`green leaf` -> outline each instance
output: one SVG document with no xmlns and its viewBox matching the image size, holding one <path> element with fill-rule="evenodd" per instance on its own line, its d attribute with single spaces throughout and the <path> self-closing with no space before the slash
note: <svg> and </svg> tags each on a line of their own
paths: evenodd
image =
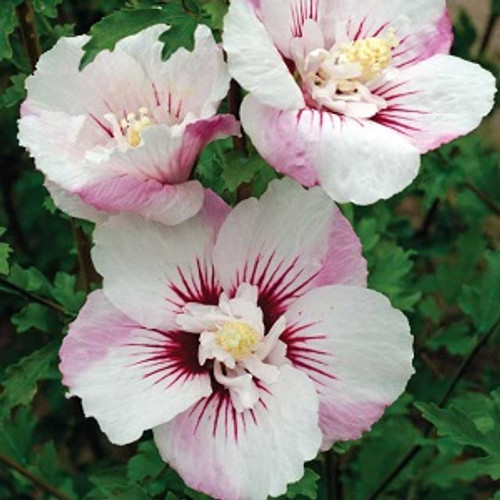
<svg viewBox="0 0 500 500">
<path fill-rule="evenodd" d="M 58 325 L 57 321 L 55 320 L 53 312 L 47 308 L 47 307 L 37 303 L 30 303 L 17 313 L 13 315 L 11 320 L 13 325 L 15 326 L 18 333 L 23 333 L 31 329 L 32 329 L 42 332 L 54 332 Z"/>
<path fill-rule="evenodd" d="M 459 304 L 464 311 L 472 318 L 474 325 L 480 332 L 485 333 L 490 330 L 493 326 L 500 318 L 500 252 L 487 252 L 485 256 L 487 268 L 483 274 L 480 283 L 476 286 L 464 286 L 463 291 L 459 299 Z"/>
<path fill-rule="evenodd" d="M 52 363 L 57 359 L 58 347 L 56 343 L 51 343 L 23 358 L 18 362 L 8 367 L 5 371 L 5 377 L 2 382 L 3 388 L 3 392 L 0 397 L 0 415 L 7 415 L 12 408 L 19 405 L 27 405 L 30 403 L 37 392 L 37 385 L 40 380 L 54 377 L 51 367 Z"/>
<path fill-rule="evenodd" d="M 242 184 L 250 182 L 260 169 L 265 167 L 266 163 L 262 158 L 257 155 L 253 155 L 249 158 L 244 154 L 233 151 L 224 155 L 224 160 L 222 177 L 228 190 L 235 193 L 237 189 Z"/>
<path fill-rule="evenodd" d="M 414 265 L 412 259 L 414 252 L 410 250 L 405 250 L 394 243 L 387 241 L 383 241 L 375 245 L 372 253 L 367 255 L 370 271 L 368 279 L 370 287 L 388 296 L 393 306 L 402 310 L 411 311 L 422 295 L 420 291 L 412 290 L 411 284 L 408 279 Z"/>
<path fill-rule="evenodd" d="M 138 453 L 130 459 L 127 465 L 127 475 L 130 480 L 134 482 L 139 482 L 147 478 L 155 478 L 167 467 L 161 458 L 153 440 L 140 443 Z"/>
<path fill-rule="evenodd" d="M 203 9 L 211 18 L 211 26 L 216 29 L 222 29 L 223 23 L 223 19 L 226 14 L 228 10 L 228 2 L 225 0 L 210 0 L 203 5 Z"/>
<path fill-rule="evenodd" d="M 320 476 L 315 472 L 309 468 L 305 468 L 305 474 L 299 481 L 289 485 L 285 496 L 280 498 L 287 498 L 292 499 L 299 498 L 303 497 L 312 500 L 316 500 L 318 497 L 318 483 Z"/>
<path fill-rule="evenodd" d="M 8 263 L 9 256 L 12 251 L 11 247 L 6 243 L 0 242 L 0 275 L 9 275 L 9 261 Z M 0 238 L 5 233 L 5 229 L 0 227 Z"/>
<path fill-rule="evenodd" d="M 187 16 L 184 12 L 184 15 L 178 18 L 174 17 L 170 19 L 171 28 L 160 36 L 160 41 L 164 42 L 164 48 L 162 52 L 162 56 L 165 61 L 168 58 L 179 49 L 183 48 L 191 51 L 194 47 L 194 32 L 198 24 L 194 18 Z"/>
<path fill-rule="evenodd" d="M 54 299 L 68 310 L 75 312 L 81 308 L 86 299 L 86 295 L 84 292 L 76 290 L 76 276 L 62 272 L 58 272 L 56 275 L 52 291 L 52 296 Z"/>
<path fill-rule="evenodd" d="M 168 4 L 161 7 L 126 9 L 115 12 L 105 17 L 91 27 L 90 34 L 91 38 L 84 46 L 85 53 L 80 64 L 82 69 L 89 63 L 103 50 L 113 50 L 117 42 L 123 38 L 137 33 L 150 26 L 163 23 L 171 26 L 166 33 L 161 35 L 160 40 L 166 43 L 163 54 L 165 58 L 180 47 L 193 48 L 193 43 L 192 35 L 197 24 L 193 18 L 187 15 L 186 11 L 178 4 Z"/>
<path fill-rule="evenodd" d="M 16 264 L 12 266 L 9 278 L 10 281 L 22 289 L 27 291 L 37 293 L 43 295 L 50 295 L 52 286 L 49 280 L 45 277 L 41 271 L 33 267 L 26 269 L 24 269 Z"/>
<path fill-rule="evenodd" d="M 11 76 L 11 83 L 0 97 L 0 106 L 7 108 L 19 105 L 20 102 L 26 97 L 26 93 L 25 82 L 27 75 L 23 73 L 15 75 Z"/>
<path fill-rule="evenodd" d="M 495 456 L 500 457 L 500 391 L 492 393 L 491 397 L 485 396 L 481 396 L 482 407 L 485 411 L 482 415 L 481 419 L 474 418 L 469 411 L 465 411 L 457 406 L 456 404 L 452 404 L 445 409 L 441 409 L 434 404 L 422 403 L 416 403 L 415 405 L 422 413 L 423 417 L 429 421 L 436 427 L 437 431 L 440 436 L 449 436 L 459 444 L 474 446 L 481 449 L 487 453 Z"/>
</svg>

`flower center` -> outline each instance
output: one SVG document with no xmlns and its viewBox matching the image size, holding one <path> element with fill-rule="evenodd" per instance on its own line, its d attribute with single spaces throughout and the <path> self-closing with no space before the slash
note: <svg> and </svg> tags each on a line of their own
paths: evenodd
<svg viewBox="0 0 500 500">
<path fill-rule="evenodd" d="M 225 324 L 217 330 L 216 334 L 217 344 L 223 348 L 232 355 L 235 360 L 240 360 L 248 356 L 258 346 L 260 339 L 256 330 L 247 324 L 240 322 L 230 322 Z"/>
<path fill-rule="evenodd" d="M 396 48 L 399 44 L 394 34 L 394 30 L 389 30 L 388 34 L 386 38 L 379 38 L 371 37 L 357 41 L 341 49 L 340 59 L 359 64 L 361 70 L 360 81 L 367 82 L 379 76 L 390 64 L 392 60 L 392 49 Z"/>
<path fill-rule="evenodd" d="M 120 123 L 120 127 L 123 134 L 131 147 L 137 147 L 141 142 L 141 131 L 154 124 L 149 115 L 149 110 L 145 107 L 141 107 L 138 114 L 136 113 L 129 113 L 126 118 L 122 119 Z"/>
<path fill-rule="evenodd" d="M 385 100 L 371 92 L 373 82 L 379 78 L 383 78 L 387 81 L 394 78 L 399 70 L 391 67 L 393 50 L 399 43 L 394 33 L 394 29 L 390 28 L 383 37 L 372 37 L 344 43 L 340 42 L 333 45 L 329 50 L 318 48 L 311 51 L 297 65 L 306 99 L 309 105 L 320 108 L 324 108 L 336 113 L 357 118 L 369 118 L 374 116 L 382 109 L 386 108 L 387 104 Z"/>
</svg>

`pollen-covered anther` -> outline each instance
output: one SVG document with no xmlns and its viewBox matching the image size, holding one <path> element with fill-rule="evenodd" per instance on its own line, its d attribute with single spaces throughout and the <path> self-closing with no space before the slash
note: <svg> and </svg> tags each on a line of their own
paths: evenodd
<svg viewBox="0 0 500 500">
<path fill-rule="evenodd" d="M 398 46 L 399 42 L 394 34 L 394 30 L 389 30 L 386 38 L 379 38 L 371 37 L 358 40 L 343 48 L 342 53 L 343 58 L 348 61 L 358 63 L 362 70 L 362 75 L 361 80 L 366 82 L 380 75 L 390 64 L 392 60 L 392 50 Z"/>
<path fill-rule="evenodd" d="M 216 333 L 217 343 L 224 349 L 232 355 L 235 360 L 243 359 L 252 353 L 259 343 L 259 336 L 255 329 L 245 323 L 239 322 L 230 322 L 222 326 Z"/>
<path fill-rule="evenodd" d="M 120 125 L 122 132 L 126 137 L 128 142 L 131 147 L 136 147 L 142 142 L 141 133 L 142 130 L 152 125 L 153 122 L 149 116 L 149 110 L 145 107 L 141 107 L 138 114 L 136 113 L 131 113 L 127 114 L 126 118 L 121 120 Z"/>
</svg>

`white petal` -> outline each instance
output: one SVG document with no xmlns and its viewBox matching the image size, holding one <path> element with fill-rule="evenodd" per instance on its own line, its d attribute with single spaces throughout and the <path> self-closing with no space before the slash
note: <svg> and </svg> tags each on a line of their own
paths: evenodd
<svg viewBox="0 0 500 500">
<path fill-rule="evenodd" d="M 163 459 L 176 469 L 188 486 L 222 500 L 238 500 L 243 499 L 262 500 L 285 493 L 287 484 L 298 480 L 304 474 L 303 463 L 315 457 L 322 439 L 317 424 L 317 398 L 312 383 L 298 371 L 286 366 L 281 368 L 280 376 L 275 384 L 262 386 L 259 403 L 252 409 L 238 414 L 224 391 L 217 392 L 171 422 L 154 429 L 154 437 Z"/>
<path fill-rule="evenodd" d="M 301 91 L 277 49 L 273 44 L 263 25 L 258 19 L 246 0 L 233 0 L 224 21 L 224 47 L 227 53 L 230 74 L 246 89 L 263 102 L 281 109 L 297 109 L 303 107 L 304 101 Z"/>
<path fill-rule="evenodd" d="M 195 31 L 195 45 L 193 51 L 189 52 L 184 48 L 180 48 L 163 64 L 159 81 L 155 81 L 159 104 L 163 107 L 179 110 L 179 116 L 184 117 L 190 113 L 199 118 L 207 118 L 214 115 L 221 101 L 228 91 L 230 78 L 227 70 L 222 51 L 217 45 L 209 28 L 201 24 Z"/>
<path fill-rule="evenodd" d="M 288 304 L 311 288 L 325 284 L 350 283 L 364 285 L 366 278 L 366 263 L 362 257 L 359 241 L 349 224 L 335 205 L 320 188 L 307 191 L 290 179 L 272 182 L 266 192 L 259 200 L 251 199 L 242 202 L 233 209 L 220 230 L 213 254 L 217 274 L 225 290 L 237 290 L 239 283 L 248 283 L 259 287 L 259 306 L 263 309 L 266 327 L 271 328 Z"/>
<path fill-rule="evenodd" d="M 401 312 L 392 308 L 387 298 L 376 292 L 359 287 L 333 286 L 313 290 L 295 302 L 286 313 L 288 327 L 280 339 L 287 344 L 287 355 L 295 367 L 307 373 L 315 383 L 320 397 L 320 421 L 324 436 L 324 446 L 328 447 L 337 440 L 357 439 L 379 419 L 385 410 L 403 391 L 413 371 L 412 365 L 413 351 L 408 321 Z"/>
<path fill-rule="evenodd" d="M 143 431 L 167 422 L 211 392 L 210 375 L 197 364 L 198 337 L 188 333 L 149 331 L 118 311 L 105 297 L 101 290 L 91 294 L 75 322 L 70 325 L 68 334 L 65 338 L 60 352 L 63 381 L 71 389 L 71 394 L 81 398 L 86 417 L 94 416 L 111 441 L 116 444 L 126 444 L 139 438 Z"/>
<path fill-rule="evenodd" d="M 495 79 L 493 75 L 476 64 L 451 56 L 437 55 L 420 63 L 401 71 L 397 79 L 382 87 L 378 94 L 388 101 L 389 107 L 381 112 L 377 119 L 380 123 L 406 134 L 411 142 L 423 153 L 435 148 L 471 131 L 478 126 L 481 120 L 493 107 L 495 90 Z"/>
<path fill-rule="evenodd" d="M 310 41 L 315 40 L 319 44 L 309 50 L 323 48 L 323 37 L 310 37 L 306 26 L 308 19 L 317 22 L 324 18 L 328 13 L 330 6 L 329 0 L 260 0 L 260 10 L 263 23 L 281 52 L 284 56 L 289 58 L 293 55 L 289 49 L 294 38 L 299 38 L 305 36 Z"/>
<path fill-rule="evenodd" d="M 91 222 L 98 223 L 104 222 L 107 218 L 109 214 L 98 210 L 84 203 L 82 199 L 79 196 L 61 188 L 57 184 L 47 181 L 43 184 L 49 192 L 55 205 L 62 211 L 73 217 L 91 221 Z"/>
<path fill-rule="evenodd" d="M 86 116 L 72 116 L 59 112 L 44 111 L 37 114 L 28 114 L 22 117 L 18 123 L 19 129 L 18 137 L 20 144 L 26 148 L 34 159 L 36 167 L 46 175 L 49 180 L 70 191 L 76 190 L 89 182 L 97 182 L 112 176 L 113 172 L 101 169 L 98 164 L 85 161 L 85 154 L 99 141 L 95 128 Z"/>
<path fill-rule="evenodd" d="M 202 214 L 190 219 L 184 223 L 173 227 L 167 227 L 131 214 L 123 214 L 111 218 L 105 223 L 97 227 L 95 234 L 95 245 L 92 255 L 96 268 L 104 278 L 104 291 L 108 299 L 119 309 L 142 325 L 152 328 L 176 328 L 175 316 L 187 302 L 196 302 L 217 305 L 221 289 L 215 279 L 210 255 L 215 237 L 215 230 L 211 222 Z"/>
<path fill-rule="evenodd" d="M 249 96 L 243 102 L 241 114 L 243 126 L 259 153 L 275 168 L 307 185 L 319 183 L 334 200 L 365 205 L 387 198 L 404 189 L 417 175 L 420 162 L 419 152 L 403 134 L 368 120 L 358 120 L 315 109 L 306 109 L 298 111 L 283 111 L 266 106 Z"/>
</svg>

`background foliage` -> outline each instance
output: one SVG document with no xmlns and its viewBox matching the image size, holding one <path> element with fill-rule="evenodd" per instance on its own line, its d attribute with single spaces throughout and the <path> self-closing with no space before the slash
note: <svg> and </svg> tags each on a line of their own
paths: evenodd
<svg viewBox="0 0 500 500">
<path fill-rule="evenodd" d="M 493 481 L 500 479 L 500 400 L 498 358 L 500 350 L 500 170 L 499 153 L 480 130 L 426 156 L 417 182 L 394 199 L 368 207 L 342 206 L 363 242 L 370 269 L 370 286 L 386 294 L 410 319 L 415 337 L 415 374 L 405 394 L 359 442 L 337 444 L 332 452 L 308 464 L 304 479 L 289 488 L 286 498 L 369 500 L 380 498 L 448 500 L 500 498 Z M 149 432 L 136 444 L 120 448 L 111 445 L 93 420 L 84 419 L 78 400 L 66 400 L 57 367 L 57 352 L 68 323 L 75 317 L 89 289 L 89 275 L 80 258 L 87 250 L 90 225 L 72 221 L 54 208 L 29 157 L 16 145 L 18 107 L 25 94 L 23 83 L 36 58 L 37 46 L 47 51 L 60 36 L 88 32 L 93 36 L 82 64 L 88 63 L 101 49 L 112 48 L 120 38 L 160 21 L 174 25 L 165 36 L 165 57 L 181 46 L 190 47 L 196 22 L 208 23 L 219 37 L 226 0 L 120 1 L 3 0 L 0 5 L 0 228 L 0 499 L 201 499 L 207 497 L 186 488 L 178 476 L 160 460 Z M 250 155 L 242 154 L 243 144 L 234 149 L 231 139 L 212 144 L 202 153 L 195 175 L 232 203 L 239 189 L 259 195 L 276 174 L 246 145 Z M 500 14 L 500 1 L 491 0 L 489 21 L 481 37 L 464 10 L 456 18 L 455 53 L 497 71 L 499 63 L 490 39 Z"/>
</svg>

